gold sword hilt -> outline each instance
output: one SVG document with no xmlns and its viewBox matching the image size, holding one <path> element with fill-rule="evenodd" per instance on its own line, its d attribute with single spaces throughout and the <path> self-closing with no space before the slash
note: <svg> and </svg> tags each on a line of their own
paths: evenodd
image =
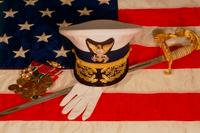
<svg viewBox="0 0 200 133">
<path fill-rule="evenodd" d="M 195 50 L 200 50 L 200 36 L 199 38 L 198 34 L 191 30 L 181 28 L 177 28 L 174 34 L 169 33 L 165 33 L 162 29 L 156 29 L 153 31 L 154 41 L 157 43 L 159 43 L 162 50 L 164 54 L 165 59 L 168 63 L 168 68 L 166 72 L 165 70 L 165 74 L 171 74 L 172 70 L 172 67 L 173 61 L 184 57 L 190 54 Z M 171 51 L 166 41 L 172 38 L 178 38 L 180 37 L 185 37 L 190 43 L 190 45 L 187 45 L 171 52 Z"/>
</svg>

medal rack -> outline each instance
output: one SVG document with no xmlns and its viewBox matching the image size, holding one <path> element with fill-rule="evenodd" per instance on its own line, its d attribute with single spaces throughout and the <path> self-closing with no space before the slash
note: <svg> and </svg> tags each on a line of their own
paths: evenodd
<svg viewBox="0 0 200 133">
<path fill-rule="evenodd" d="M 61 69 L 55 67 L 55 65 L 53 66 L 51 66 L 43 64 L 33 61 L 29 66 L 29 67 L 22 70 L 19 78 L 17 79 L 16 84 L 13 84 L 8 87 L 9 90 L 14 92 L 19 95 L 23 98 L 30 100 L 36 99 L 44 95 L 45 95 L 48 90 L 53 84 L 54 82 L 62 72 Z M 49 62 L 49 64 L 57 64 L 54 62 Z M 61 65 L 56 65 L 59 66 Z"/>
</svg>

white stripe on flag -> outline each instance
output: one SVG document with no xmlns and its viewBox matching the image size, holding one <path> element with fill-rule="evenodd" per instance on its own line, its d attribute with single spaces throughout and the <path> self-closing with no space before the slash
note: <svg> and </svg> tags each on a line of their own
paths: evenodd
<svg viewBox="0 0 200 133">
<path fill-rule="evenodd" d="M 165 70 L 163 69 L 144 69 L 129 73 L 122 81 L 115 85 L 107 87 L 105 87 L 105 92 L 110 93 L 120 93 L 118 92 L 125 93 L 145 93 L 174 92 L 178 93 L 193 92 L 200 92 L 200 81 L 199 83 L 200 75 L 200 69 L 199 68 L 195 68 L 191 69 L 174 69 L 172 75 L 164 75 L 163 71 Z M 0 82 L 1 84 L 0 93 L 14 93 L 10 91 L 8 89 L 8 85 L 15 83 L 17 78 L 18 78 L 20 70 L 0 70 Z M 72 85 L 76 82 L 75 78 L 74 78 L 71 70 L 65 70 L 60 76 L 60 77 L 55 83 L 50 90 L 50 91 L 54 91 L 62 89 Z"/>
<path fill-rule="evenodd" d="M 6 122 L 0 122 L 0 131 L 3 133 L 56 133 L 84 133 L 82 132 L 89 133 L 199 133 L 200 131 L 200 122 L 182 122 L 166 121 L 152 122 L 154 121 L 148 122 L 130 122 L 126 121 L 116 122 L 79 122 L 70 122 L 48 121 L 28 121 L 30 122 L 22 121 L 8 121 Z"/>
<path fill-rule="evenodd" d="M 172 75 L 165 75 L 163 72 L 165 71 L 162 69 L 143 69 L 138 71 L 132 72 L 126 76 L 124 80 L 117 84 L 112 87 L 108 87 L 107 92 L 113 92 L 136 93 L 168 93 L 168 92 L 172 93 L 195 92 L 200 92 L 200 81 L 199 83 L 200 75 L 200 69 L 174 69 Z"/>
<path fill-rule="evenodd" d="M 165 1 L 161 0 L 149 0 L 151 1 L 147 0 L 118 0 L 118 8 L 121 9 L 144 9 L 155 8 L 153 9 L 158 8 L 174 8 L 191 7 L 199 7 L 200 5 L 200 1 L 198 0 L 169 0 Z"/>
</svg>

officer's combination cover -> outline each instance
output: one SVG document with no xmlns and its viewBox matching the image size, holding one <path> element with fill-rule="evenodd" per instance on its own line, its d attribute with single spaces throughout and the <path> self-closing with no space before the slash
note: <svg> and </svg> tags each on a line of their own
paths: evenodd
<svg viewBox="0 0 200 133">
<path fill-rule="evenodd" d="M 60 29 L 60 33 L 69 39 L 75 46 L 73 51 L 75 55 L 76 59 L 75 65 L 74 74 L 76 78 L 80 83 L 91 86 L 105 86 L 112 85 L 118 82 L 124 78 L 128 70 L 128 62 L 127 60 L 131 49 L 130 48 L 129 44 L 135 34 L 141 30 L 141 27 L 120 22 L 111 20 L 95 20 L 76 25 L 74 25 L 64 29 Z"/>
</svg>

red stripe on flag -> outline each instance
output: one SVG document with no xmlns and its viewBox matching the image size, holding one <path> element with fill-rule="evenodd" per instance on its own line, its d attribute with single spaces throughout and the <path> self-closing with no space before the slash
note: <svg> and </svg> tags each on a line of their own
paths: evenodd
<svg viewBox="0 0 200 133">
<path fill-rule="evenodd" d="M 119 20 L 123 22 L 131 23 L 146 26 L 199 26 L 200 24 L 200 18 L 199 20 L 200 14 L 200 7 L 196 8 L 173 8 L 167 9 L 169 8 L 163 9 L 120 9 L 118 12 Z"/>
<path fill-rule="evenodd" d="M 139 45 L 131 45 L 132 50 L 129 57 L 129 64 L 131 65 L 142 62 L 147 60 L 152 59 L 161 55 L 162 55 L 162 51 L 161 48 L 157 47 L 147 47 Z M 193 53 L 183 58 L 177 60 L 173 62 L 172 68 L 200 68 L 200 59 L 199 61 L 200 56 L 200 52 L 198 51 L 194 51 Z M 162 68 L 166 68 L 168 67 L 167 62 L 164 62 L 147 68 L 154 68 L 154 69 L 158 68 L 158 69 Z M 176 49 L 178 47 L 173 47 L 172 50 Z"/>
<path fill-rule="evenodd" d="M 140 121 L 159 120 L 163 120 L 190 121 L 200 120 L 200 103 L 199 105 L 200 98 L 200 94 L 194 93 L 174 94 L 176 93 L 152 94 L 121 94 L 113 93 L 115 94 L 108 93 L 104 93 L 101 98 L 93 114 L 89 120 L 94 121 Z M 1 121 L 10 120 L 28 120 L 26 121 L 37 120 L 61 121 L 68 120 L 66 116 L 61 114 L 61 107 L 58 106 L 62 98 L 57 98 L 52 100 L 33 107 L 27 109 L 22 111 L 16 112 L 7 116 L 0 118 Z M 23 100 L 17 96 L 13 94 L 0 94 L 0 104 L 1 102 L 0 111 L 8 107 L 21 103 Z M 80 117 L 76 120 L 81 120 Z"/>
</svg>

